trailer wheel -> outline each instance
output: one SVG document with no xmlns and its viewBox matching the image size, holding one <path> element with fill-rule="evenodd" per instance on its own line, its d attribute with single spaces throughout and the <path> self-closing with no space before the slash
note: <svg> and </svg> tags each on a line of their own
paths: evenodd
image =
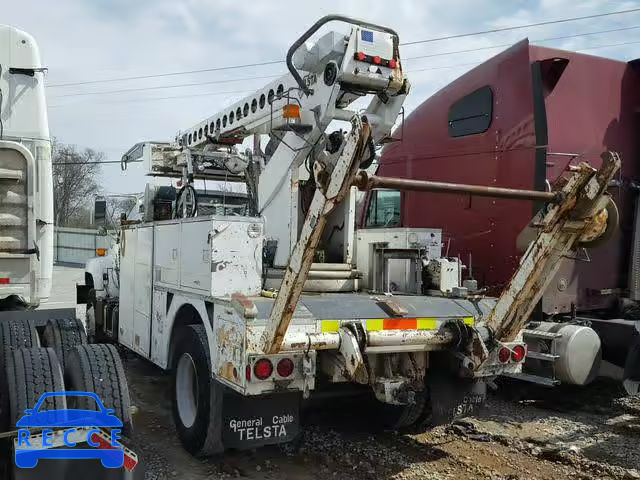
<svg viewBox="0 0 640 480">
<path fill-rule="evenodd" d="M 53 348 L 63 369 L 66 365 L 69 354 L 77 345 L 83 345 L 87 343 L 87 336 L 82 322 L 76 318 L 62 318 L 58 319 L 52 319 L 48 321 L 43 334 L 43 342 L 45 347 Z"/>
<path fill-rule="evenodd" d="M 16 423 L 23 415 L 25 409 L 34 408 L 42 394 L 55 391 L 64 391 L 65 389 L 61 367 L 53 350 L 49 348 L 20 348 L 5 354 L 5 372 L 4 379 L 7 395 L 3 395 L 3 402 L 2 409 L 5 414 L 4 420 L 9 427 L 14 427 Z M 63 396 L 47 397 L 40 407 L 39 411 L 49 410 L 66 409 L 66 398 Z"/>
<path fill-rule="evenodd" d="M 128 434 L 131 430 L 132 424 L 129 393 L 125 374 L 119 354 L 113 345 L 103 344 L 86 344 L 78 345 L 67 354 L 67 362 L 65 368 L 65 382 L 69 390 L 92 392 L 97 394 L 105 407 L 114 410 L 114 415 L 123 422 L 122 432 Z M 88 397 L 74 397 L 74 408 L 92 410 L 98 409 L 95 401 Z"/>
<path fill-rule="evenodd" d="M 179 438 L 187 451 L 196 456 L 204 456 L 222 452 L 224 448 L 221 439 L 223 390 L 221 385 L 212 378 L 209 347 L 204 325 L 186 325 L 176 333 L 173 361 L 173 416 Z"/>
</svg>

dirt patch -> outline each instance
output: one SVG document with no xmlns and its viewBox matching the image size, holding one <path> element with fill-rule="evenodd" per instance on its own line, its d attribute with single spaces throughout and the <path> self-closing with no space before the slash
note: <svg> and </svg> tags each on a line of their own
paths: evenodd
<svg viewBox="0 0 640 480">
<path fill-rule="evenodd" d="M 491 479 L 496 480 L 537 479 L 639 479 L 640 456 L 637 414 L 640 413 L 640 401 L 623 397 L 615 386 L 599 384 L 591 388 L 572 391 L 570 405 L 558 400 L 568 393 L 561 390 L 545 391 L 507 384 L 502 392 L 517 392 L 517 395 L 501 394 L 490 398 L 484 415 L 446 427 L 439 427 L 423 433 L 403 434 L 375 430 L 357 408 L 349 405 L 330 412 L 314 411 L 306 415 L 305 429 L 298 442 L 282 446 L 231 452 L 213 458 L 197 459 L 184 452 L 178 440 L 172 422 L 169 375 L 129 353 L 125 359 L 133 404 L 138 407 L 132 443 L 149 480 L 178 478 L 188 480 L 223 478 L 309 480 L 348 479 Z"/>
</svg>

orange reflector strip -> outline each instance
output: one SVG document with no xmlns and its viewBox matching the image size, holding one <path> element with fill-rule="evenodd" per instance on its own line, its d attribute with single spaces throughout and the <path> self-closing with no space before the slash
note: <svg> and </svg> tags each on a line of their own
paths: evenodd
<svg viewBox="0 0 640 480">
<path fill-rule="evenodd" d="M 389 319 L 383 319 L 383 330 L 398 330 L 417 329 L 417 318 L 391 318 Z"/>
<path fill-rule="evenodd" d="M 106 256 L 107 252 L 107 249 L 105 248 L 96 248 L 96 255 L 100 257 L 102 257 Z"/>
<path fill-rule="evenodd" d="M 300 118 L 300 106 L 296 104 L 287 104 L 283 106 L 283 118 L 288 119 L 296 119 Z"/>
<path fill-rule="evenodd" d="M 7 285 L 5 284 L 10 284 L 10 278 L 6 277 L 1 277 L 0 280 L 0 284 Z"/>
</svg>

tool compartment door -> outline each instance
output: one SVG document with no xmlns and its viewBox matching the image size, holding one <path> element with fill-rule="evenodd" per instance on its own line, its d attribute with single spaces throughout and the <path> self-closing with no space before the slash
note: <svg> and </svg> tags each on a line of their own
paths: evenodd
<svg viewBox="0 0 640 480">
<path fill-rule="evenodd" d="M 211 220 L 201 220 L 199 221 L 182 221 L 181 226 L 181 245 L 182 247 L 180 269 L 180 285 L 185 288 L 199 290 L 208 293 L 211 287 L 211 250 L 209 238 L 209 232 L 211 228 Z"/>
<path fill-rule="evenodd" d="M 151 316 L 152 298 L 152 267 L 153 245 L 153 227 L 140 227 L 124 231 L 124 241 L 120 251 L 122 256 L 120 276 L 121 280 L 120 299 L 119 342 L 146 357 L 149 355 L 149 336 Z"/>
</svg>

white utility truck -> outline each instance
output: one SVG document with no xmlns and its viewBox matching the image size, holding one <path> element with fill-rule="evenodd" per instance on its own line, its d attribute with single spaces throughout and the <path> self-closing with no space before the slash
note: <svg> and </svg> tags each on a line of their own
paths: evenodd
<svg viewBox="0 0 640 480">
<path fill-rule="evenodd" d="M 289 73 L 233 105 L 178 133 L 174 141 L 138 143 L 123 156 L 122 162 L 142 161 L 151 176 L 180 178 L 180 188 L 147 185 L 143 219 L 123 221 L 110 270 L 87 275 L 88 285 L 78 287 L 79 299 L 88 302 L 88 328 L 98 337 L 108 337 L 173 374 L 173 411 L 178 434 L 184 446 L 195 455 L 288 441 L 298 433 L 300 401 L 313 395 L 367 392 L 378 400 L 380 418 L 396 429 L 424 421 L 443 422 L 471 413 L 484 402 L 486 380 L 504 373 L 519 373 L 526 351 L 521 327 L 539 299 L 560 258 L 579 245 L 585 235 L 600 236 L 604 227 L 593 220 L 603 208 L 605 187 L 620 165 L 616 154 L 607 154 L 599 171 L 585 165 L 570 173 L 560 192 L 540 192 L 377 177 L 365 173 L 379 145 L 399 140 L 391 134 L 409 90 L 399 54 L 399 37 L 392 29 L 333 14 L 318 21 L 290 47 L 286 60 Z M 535 200 L 545 204 L 532 226 L 538 230 L 518 271 L 499 300 L 474 293 L 472 282 L 463 283 L 463 263 L 443 256 L 442 229 L 386 228 L 356 228 L 356 194 L 358 190 L 412 189 Z M 246 182 L 250 215 L 203 215 L 195 185 L 199 179 Z M 384 220 L 400 214 L 382 199 L 366 214 Z M 349 24 L 349 33 L 331 31 L 308 43 L 317 30 L 334 20 Z M 118 296 L 107 295 L 112 281 L 118 281 Z M 242 151 L 240 144 L 252 136 L 253 148 Z M 352 106 L 360 99 L 370 100 L 361 110 Z M 327 132 L 337 124 L 347 127 Z"/>
</svg>

